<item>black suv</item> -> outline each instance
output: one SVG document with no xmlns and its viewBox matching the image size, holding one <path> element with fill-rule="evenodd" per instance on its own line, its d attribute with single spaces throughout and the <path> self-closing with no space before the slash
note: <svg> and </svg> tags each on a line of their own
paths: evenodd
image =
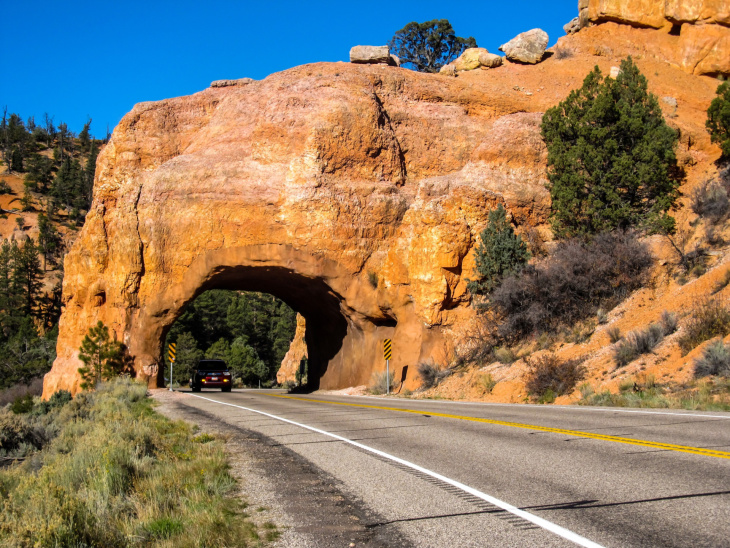
<svg viewBox="0 0 730 548">
<path fill-rule="evenodd" d="M 224 392 L 230 392 L 232 388 L 232 377 L 224 360 L 210 359 L 204 359 L 199 361 L 197 366 L 193 371 L 190 381 L 190 385 L 193 392 L 199 392 L 203 388 L 220 388 Z"/>
</svg>

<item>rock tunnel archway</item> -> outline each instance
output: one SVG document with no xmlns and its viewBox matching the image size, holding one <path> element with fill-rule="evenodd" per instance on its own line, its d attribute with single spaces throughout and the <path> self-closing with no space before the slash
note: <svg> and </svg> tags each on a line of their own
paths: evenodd
<svg viewBox="0 0 730 548">
<path fill-rule="evenodd" d="M 467 78 L 451 79 L 389 67 L 319 63 L 271 75 L 262 81 L 209 89 L 187 97 L 138 104 L 120 123 L 98 158 L 92 205 L 81 233 L 66 258 L 63 297 L 56 361 L 43 383 L 46 397 L 59 389 L 78 390 L 78 347 L 89 328 L 101 319 L 127 347 L 138 377 L 155 386 L 159 379 L 164 334 L 185 305 L 204 290 L 214 287 L 266 291 L 283 299 L 308 318 L 306 340 L 321 388 L 339 388 L 368 383 L 374 371 L 383 370 L 382 338 L 393 338 L 395 371 L 410 364 L 408 387 L 416 387 L 415 364 L 430 357 L 444 363 L 474 315 L 465 283 L 471 272 L 472 250 L 492 208 L 504 203 L 517 226 L 545 227 L 550 203 L 545 186 L 545 149 L 540 136 L 540 112 L 525 112 L 528 103 L 504 100 L 487 87 L 474 86 Z"/>
<path fill-rule="evenodd" d="M 357 329 L 351 320 L 347 318 L 341 300 L 322 279 L 305 277 L 289 269 L 281 267 L 239 267 L 223 268 L 196 291 L 191 300 L 183 305 L 173 322 L 203 293 L 210 290 L 249 291 L 268 294 L 283 301 L 306 321 L 306 327 L 302 342 L 307 346 L 312 375 L 310 387 L 316 390 L 319 386 L 319 380 L 327 371 L 329 364 L 335 360 L 342 350 L 351 327 L 351 337 Z M 159 354 L 164 356 L 166 349 L 163 344 L 167 339 L 169 331 L 173 324 L 167 324 L 162 331 Z M 158 376 L 158 386 L 163 383 L 166 372 L 160 369 Z"/>
<path fill-rule="evenodd" d="M 396 332 L 397 322 L 392 318 L 382 315 L 376 318 L 364 317 L 348 306 L 345 298 L 328 285 L 328 280 L 320 275 L 322 265 L 293 249 L 266 246 L 266 248 L 252 247 L 225 252 L 225 264 L 218 264 L 220 256 L 207 257 L 200 262 L 206 265 L 202 270 L 192 268 L 189 275 L 177 288 L 167 294 L 160 295 L 159 302 L 173 304 L 169 310 L 153 313 L 140 327 L 149 333 L 153 350 L 157 339 L 157 351 L 149 354 L 161 356 L 166 352 L 163 346 L 169 328 L 190 303 L 203 292 L 212 289 L 252 291 L 270 294 L 282 300 L 306 319 L 305 341 L 307 345 L 310 374 L 310 388 L 318 389 L 322 378 L 329 386 L 365 383 L 357 365 L 365 361 L 376 363 L 378 359 L 377 341 Z M 157 383 L 162 384 L 164 372 L 159 369 Z M 335 264 L 326 269 L 331 274 L 338 270 Z M 159 363 L 161 358 L 153 358 L 150 363 Z M 143 339 L 141 332 L 136 338 Z M 212 263 L 218 265 L 208 269 Z"/>
</svg>

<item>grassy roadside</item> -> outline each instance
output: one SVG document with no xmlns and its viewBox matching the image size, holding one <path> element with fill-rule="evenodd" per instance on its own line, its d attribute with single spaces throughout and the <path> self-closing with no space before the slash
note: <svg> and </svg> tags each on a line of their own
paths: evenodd
<svg viewBox="0 0 730 548">
<path fill-rule="evenodd" d="M 222 444 L 209 435 L 195 436 L 190 426 L 180 421 L 172 421 L 155 412 L 143 386 L 122 379 L 100 386 L 96 392 L 80 394 L 70 401 L 51 406 L 36 402 L 21 415 L 7 409 L 0 412 L 0 457 L 15 456 L 25 459 L 0 471 L 0 546 L 15 547 L 97 546 L 118 547 L 135 546 L 176 547 L 259 546 L 264 544 L 256 527 L 244 512 L 246 506 L 234 496 L 236 483 L 229 472 Z M 277 535 L 269 529 L 264 535 L 270 540 Z"/>
<path fill-rule="evenodd" d="M 620 385 L 618 393 L 607 391 L 595 393 L 592 387 L 586 383 L 579 387 L 581 394 L 581 398 L 576 404 L 581 405 L 619 407 L 652 408 L 664 408 L 709 411 L 730 411 L 730 379 L 718 378 L 711 377 L 694 381 L 684 385 L 661 385 L 655 382 L 652 376 L 629 380 Z"/>
</svg>

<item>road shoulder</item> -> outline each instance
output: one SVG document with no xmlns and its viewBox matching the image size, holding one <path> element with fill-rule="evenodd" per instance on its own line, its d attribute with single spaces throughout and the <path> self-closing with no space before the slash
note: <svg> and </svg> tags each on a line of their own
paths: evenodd
<svg viewBox="0 0 730 548">
<path fill-rule="evenodd" d="M 347 494 L 339 481 L 294 452 L 263 435 L 228 423 L 208 413 L 186 405 L 184 400 L 192 397 L 186 394 L 153 389 L 150 394 L 158 403 L 157 410 L 168 418 L 185 421 L 197 425 L 201 431 L 215 434 L 224 439 L 232 474 L 237 480 L 240 488 L 239 495 L 248 505 L 248 511 L 258 525 L 271 522 L 278 526 L 282 536 L 272 545 L 278 548 L 323 548 L 349 546 L 379 548 L 392 546 L 405 547 L 409 543 L 402 538 L 385 538 L 374 529 L 368 528 L 367 524 L 382 522 L 380 518 L 360 501 Z"/>
</svg>

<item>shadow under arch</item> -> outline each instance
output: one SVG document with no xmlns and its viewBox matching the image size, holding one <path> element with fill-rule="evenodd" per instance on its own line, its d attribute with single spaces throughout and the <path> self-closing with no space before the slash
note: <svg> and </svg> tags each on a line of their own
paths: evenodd
<svg viewBox="0 0 730 548">
<path fill-rule="evenodd" d="M 305 318 L 306 322 L 305 340 L 308 348 L 308 360 L 310 371 L 308 389 L 315 390 L 319 388 L 319 380 L 326 371 L 329 363 L 339 354 L 348 331 L 348 323 L 341 308 L 341 300 L 323 280 L 318 278 L 309 278 L 284 267 L 246 266 L 224 267 L 218 271 L 195 292 L 189 302 L 193 301 L 203 292 L 214 289 L 241 291 L 251 291 L 270 294 L 280 299 Z M 160 345 L 163 345 L 172 322 L 162 330 Z M 180 315 L 184 310 L 187 304 L 180 309 Z M 158 384 L 163 380 L 158 377 Z M 165 349 L 160 348 L 161 355 Z"/>
<path fill-rule="evenodd" d="M 212 289 L 255 291 L 273 295 L 304 316 L 307 324 L 305 338 L 309 356 L 309 389 L 317 390 L 326 374 L 325 387 L 352 386 L 363 383 L 379 353 L 379 338 L 392 336 L 398 321 L 378 307 L 375 291 L 354 277 L 351 272 L 333 261 L 286 245 L 263 244 L 206 251 L 198 255 L 182 272 L 170 273 L 172 282 L 162 291 L 147 297 L 146 301 L 129 320 L 130 340 L 135 346 L 132 350 L 137 371 L 151 364 L 162 364 L 165 337 L 174 322 L 183 312 L 188 304 L 205 291 Z M 157 367 L 155 384 L 161 386 L 164 381 L 164 367 Z M 358 308 L 348 305 L 348 296 L 357 300 Z M 363 310 L 363 302 L 369 305 Z M 141 289 L 144 294 L 144 280 Z"/>
</svg>

